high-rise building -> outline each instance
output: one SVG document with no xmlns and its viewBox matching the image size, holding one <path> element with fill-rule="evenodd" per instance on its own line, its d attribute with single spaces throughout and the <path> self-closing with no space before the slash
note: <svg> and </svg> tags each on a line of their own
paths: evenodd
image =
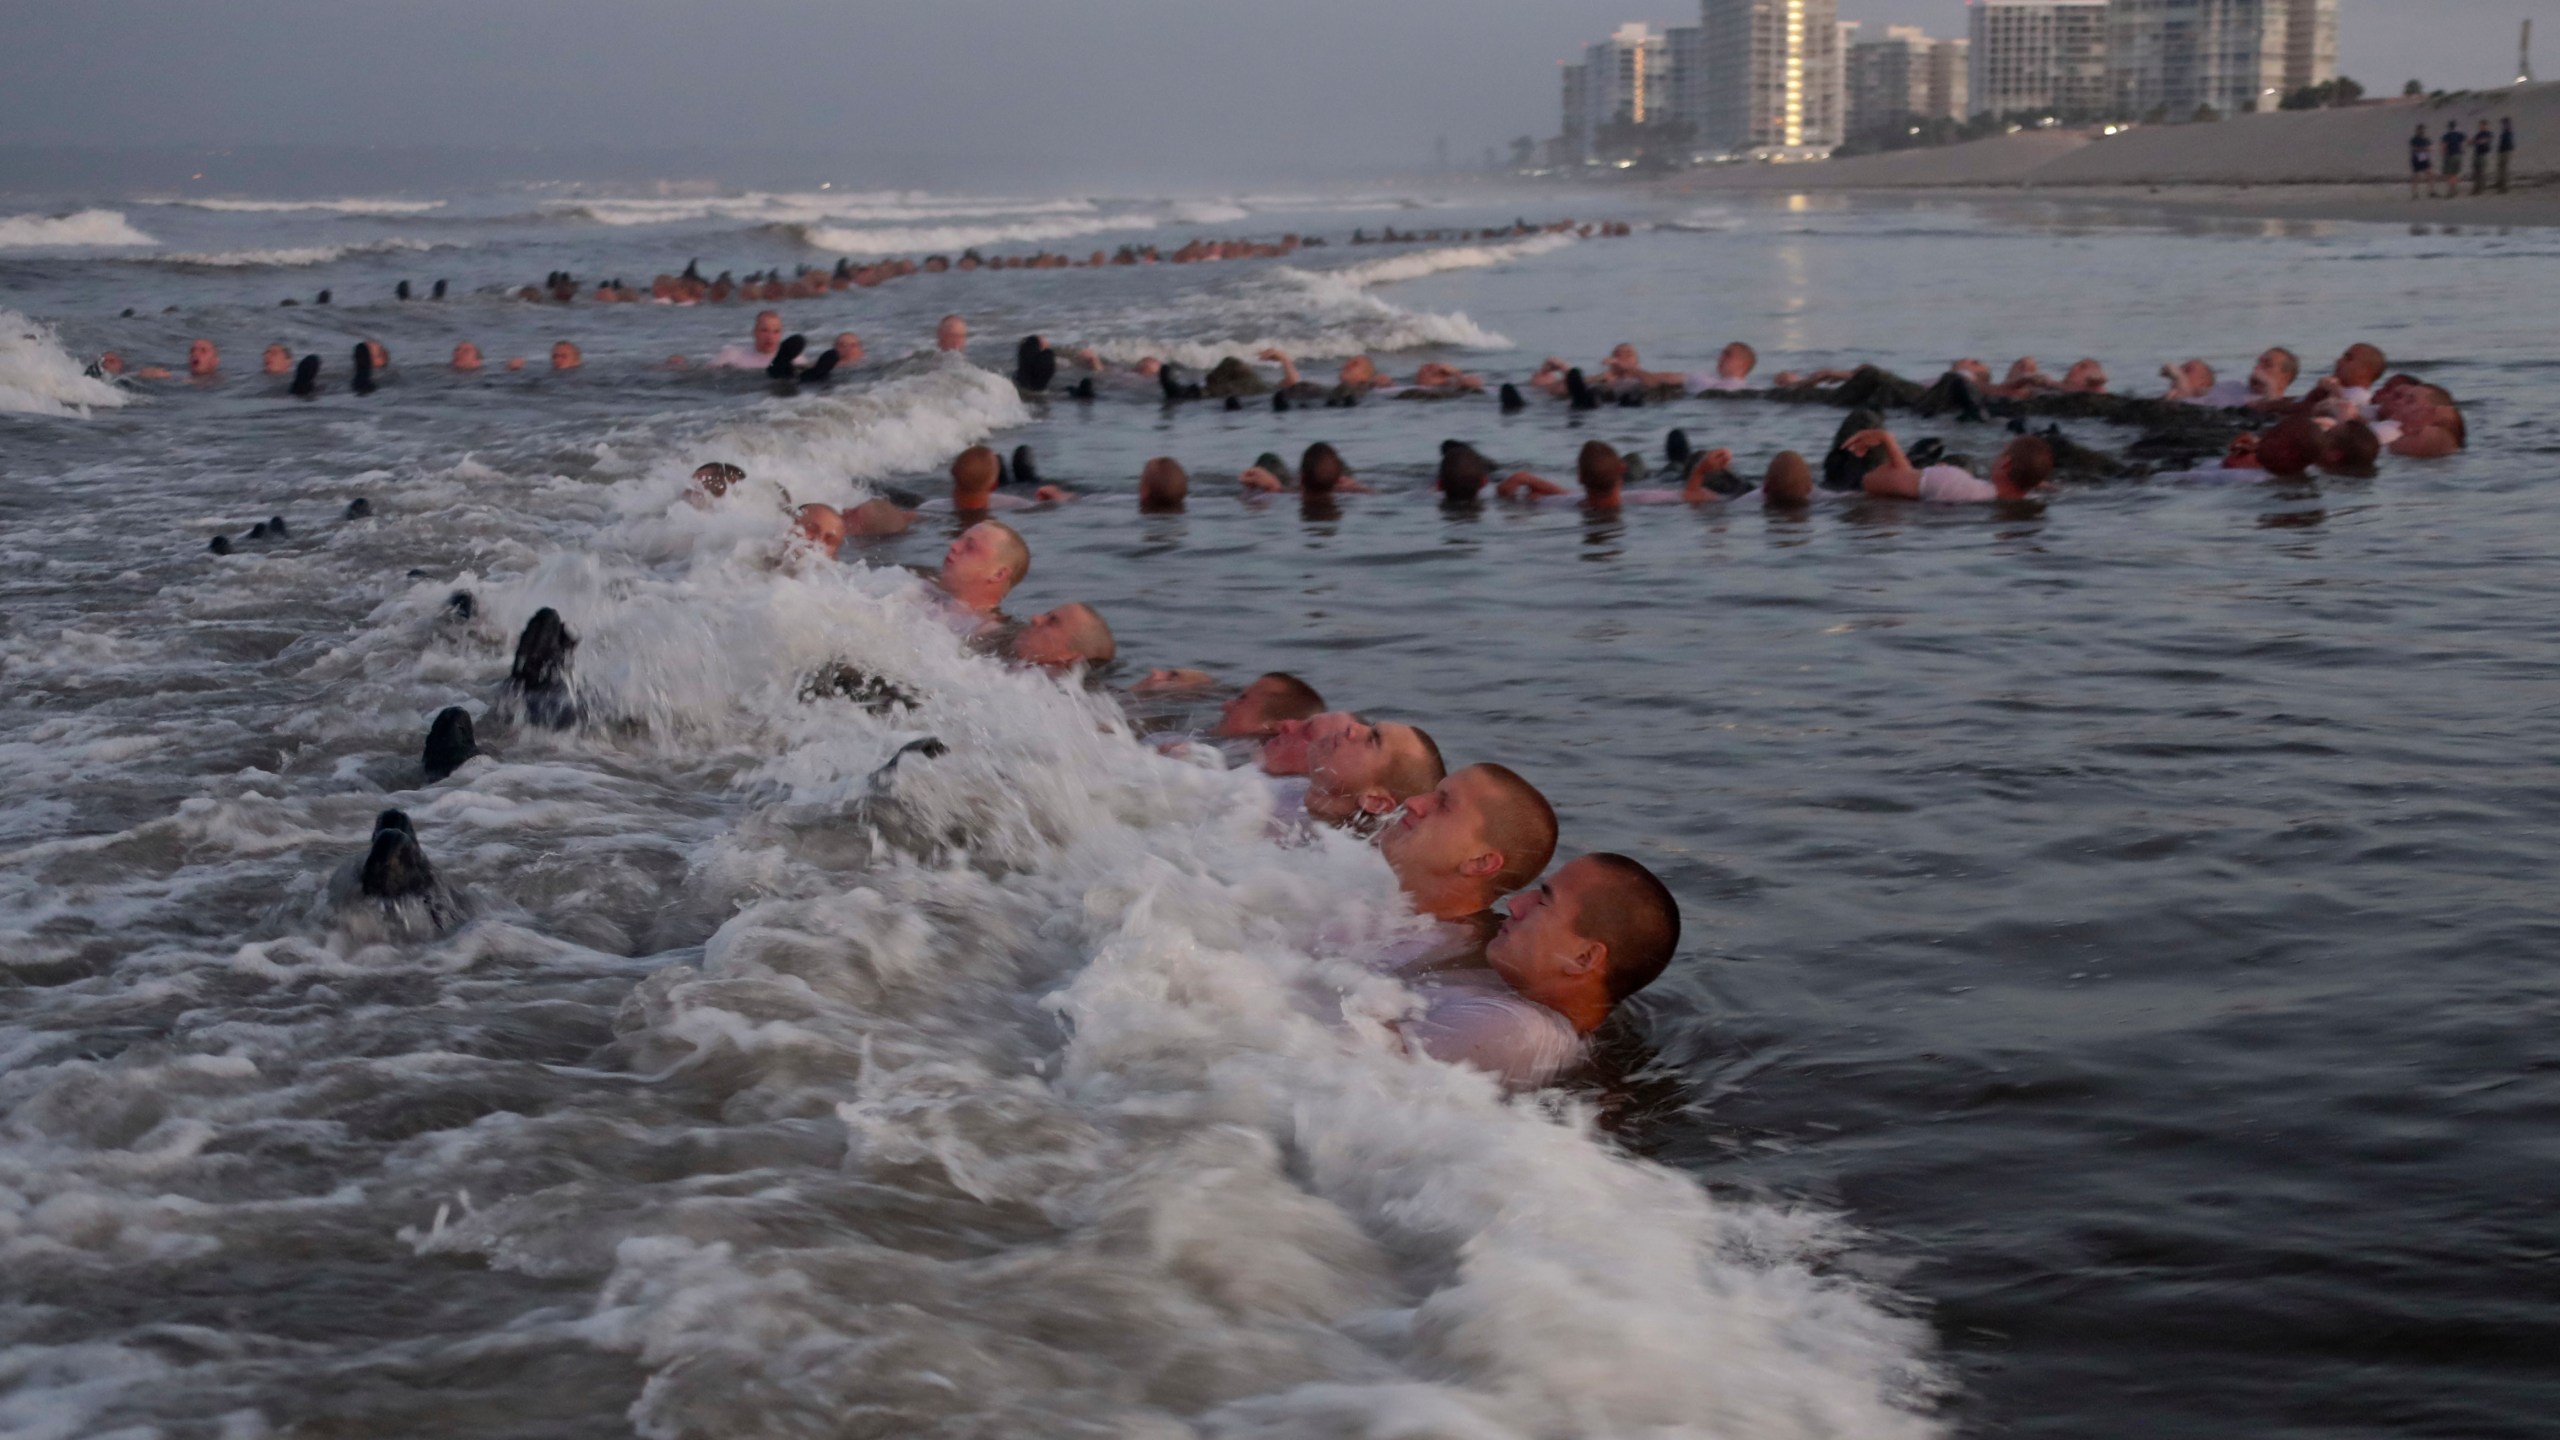
<svg viewBox="0 0 2560 1440">
<path fill-rule="evenodd" d="M 2108 13 L 2108 69 L 2112 106 L 2121 116 L 2186 120 L 2207 106 L 2222 116 L 2275 107 L 2286 91 L 2290 20 L 2297 0 L 2111 0 Z"/>
<path fill-rule="evenodd" d="M 1999 115 L 2028 112 L 2080 119 L 2099 117 L 2111 109 L 2108 56 L 2110 0 L 1970 0 L 1969 105 L 1972 113 Z"/>
<path fill-rule="evenodd" d="M 1690 126 L 1692 154 L 1704 153 L 1703 138 L 1708 122 L 1706 77 L 1708 73 L 1704 29 L 1698 26 L 1673 27 L 1665 33 L 1669 59 L 1670 117 Z"/>
<path fill-rule="evenodd" d="M 1709 152 L 1800 154 L 1825 153 L 1841 141 L 1845 105 L 1836 0 L 1702 0 L 1700 45 L 1704 66 L 1700 77 L 1701 147 Z"/>
<path fill-rule="evenodd" d="M 1584 64 L 1568 62 L 1561 66 L 1561 127 L 1550 162 L 1558 166 L 1582 164 L 1590 155 L 1590 138 L 1585 121 L 1587 74 Z"/>
<path fill-rule="evenodd" d="M 1612 125 L 1654 125 L 1672 117 L 1674 92 L 1669 42 L 1640 21 L 1623 25 L 1606 40 L 1586 48 L 1582 62 L 1563 65 L 1561 141 L 1570 163 L 1587 162 L 1597 157 L 1604 131 Z"/>
<path fill-rule="evenodd" d="M 2338 74 L 2338 0 L 2291 0 L 2287 24 L 2285 76 L 2282 84 L 2286 95 L 2335 80 Z"/>
<path fill-rule="evenodd" d="M 1866 139 L 1925 121 L 1965 118 L 1967 80 L 1965 69 L 1966 41 L 1935 39 L 1917 27 L 1886 26 L 1878 34 L 1853 26 L 1844 26 L 1844 37 L 1846 138 Z"/>
</svg>

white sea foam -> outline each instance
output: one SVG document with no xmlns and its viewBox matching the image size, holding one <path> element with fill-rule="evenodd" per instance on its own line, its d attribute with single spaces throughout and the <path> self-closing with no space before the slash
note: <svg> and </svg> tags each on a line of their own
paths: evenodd
<svg viewBox="0 0 2560 1440">
<path fill-rule="evenodd" d="M 1111 231 L 1150 228 L 1155 222 L 1146 216 L 1096 215 L 1003 223 L 864 227 L 814 224 L 787 224 L 779 228 L 804 244 L 823 253 L 843 255 L 909 254 L 959 251 L 975 247 L 1040 243 Z"/>
<path fill-rule="evenodd" d="M 1187 225 L 1224 225 L 1247 219 L 1252 212 L 1246 207 L 1232 202 L 1219 200 L 1176 201 L 1169 209 L 1167 218 L 1172 223 Z"/>
<path fill-rule="evenodd" d="M 324 212 L 348 215 L 406 216 L 426 213 L 446 207 L 447 201 L 355 197 L 297 200 L 274 200 L 225 198 L 166 197 L 148 200 L 141 203 L 187 207 L 228 213 L 269 213 Z"/>
<path fill-rule="evenodd" d="M 617 226 L 653 225 L 719 218 L 779 223 L 849 223 L 904 222 L 939 219 L 1089 214 L 1097 208 L 1089 201 L 1071 198 L 943 197 L 924 192 L 754 192 L 728 197 L 589 199 L 554 202 L 547 211 Z"/>
<path fill-rule="evenodd" d="M 94 208 L 57 216 L 25 214 L 0 217 L 0 249 L 135 246 L 148 246 L 159 242 L 130 224 L 120 211 Z"/>
<path fill-rule="evenodd" d="M 1499 350 L 1512 348 L 1509 338 L 1479 325 L 1462 312 L 1439 313 L 1408 308 L 1371 293 L 1372 287 L 1449 271 L 1509 263 L 1551 253 L 1575 241 L 1559 233 L 1494 244 L 1449 246 L 1408 252 L 1323 270 L 1283 266 L 1237 290 L 1211 293 L 1177 316 L 1132 316 L 1141 334 L 1099 338 L 1093 347 L 1107 359 L 1126 364 L 1150 356 L 1201 369 L 1229 356 L 1251 357 L 1271 347 L 1303 360 L 1432 348 Z M 1167 338 L 1172 334 L 1201 331 L 1225 338 Z"/>
<path fill-rule="evenodd" d="M 206 252 L 166 252 L 130 257 L 134 263 L 188 268 L 216 268 L 301 267 L 328 263 L 354 255 L 425 251 L 443 247 L 433 242 L 395 237 L 368 241 L 308 246 L 282 246 Z"/>
<path fill-rule="evenodd" d="M 0 412 L 64 416 L 86 414 L 91 407 L 120 407 L 129 402 L 129 393 L 110 382 L 84 374 L 84 367 L 63 349 L 52 328 L 10 310 L 0 309 Z"/>
</svg>

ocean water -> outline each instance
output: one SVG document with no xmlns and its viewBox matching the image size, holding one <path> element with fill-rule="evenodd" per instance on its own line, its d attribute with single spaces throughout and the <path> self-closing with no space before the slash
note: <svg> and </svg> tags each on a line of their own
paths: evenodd
<svg viewBox="0 0 2560 1440">
<path fill-rule="evenodd" d="M 544 190 L 373 197 L 39 196 L 0 215 L 0 1436 L 1323 1436 L 2530 1435 L 2560 1406 L 2554 823 L 2555 448 L 2532 423 L 2560 242 L 2544 233 L 2187 222 L 2034 203 L 1665 199 L 1554 191 L 1153 198 Z M 1275 848 L 1245 778 L 1148 754 L 1112 699 L 969 657 L 912 593 L 947 529 L 777 570 L 768 520 L 679 503 L 691 467 L 725 458 L 812 500 L 930 487 L 959 447 L 1026 444 L 1083 499 L 1018 518 L 1036 557 L 1015 612 L 1088 599 L 1116 628 L 1124 664 L 1299 672 L 1336 702 L 1427 724 L 1453 759 L 1510 763 L 1556 800 L 1567 850 L 1622 849 L 1662 871 L 1688 921 L 1674 970 L 1609 1028 L 1593 1073 L 1534 1102 L 1390 1052 L 1376 1025 L 1399 998 L 1360 965 L 1405 926 L 1380 860 L 1349 839 Z M 1632 339 L 1655 367 L 1702 368 L 1733 337 L 1780 365 L 2100 356 L 2125 388 L 2190 353 L 2235 370 L 2270 342 L 2325 360 L 2360 338 L 2469 401 L 2470 452 L 2357 482 L 2087 487 L 2001 514 L 1831 502 L 1806 514 L 1437 506 L 1424 488 L 1445 436 L 1553 473 L 1592 435 L 1656 452 L 1671 425 L 1745 456 L 1819 447 L 1838 415 L 1745 401 L 1500 416 L 1489 402 L 1374 402 L 1349 411 L 1024 401 L 1001 376 L 1029 331 L 1114 355 L 1450 358 L 1497 379 Z M 566 267 L 592 280 L 979 245 L 998 250 L 1549 218 L 1629 219 L 1633 238 L 1319 249 L 1280 263 L 934 276 L 782 307 L 793 330 L 863 333 L 874 360 L 825 394 L 658 363 L 742 337 L 753 307 L 525 306 L 494 293 Z M 334 902 L 331 882 L 397 805 L 469 918 L 428 937 Z M 586 729 L 521 731 L 490 708 L 517 627 L 547 604 L 575 630 Z M 1226 475 L 1324 438 L 1377 490 L 1320 513 L 1233 496 Z M 195 334 L 222 344 L 227 378 L 114 389 L 80 374 L 101 348 L 174 366 Z M 431 787 L 417 769 L 427 719 L 450 703 L 481 715 L 485 756 Z M 803 674 L 855 662 L 919 697 L 885 715 L 798 694 Z M 1193 470 L 1186 514 L 1138 517 L 1133 475 L 1155 453 Z M 324 395 L 294 402 L 254 367 L 269 340 L 325 356 Z M 461 379 L 435 363 L 462 337 L 536 368 Z M 921 354 L 943 312 L 970 318 L 978 365 Z M 357 338 L 394 355 L 377 395 L 343 388 Z M 292 533 L 215 558 L 205 541 L 281 513 Z M 539 370 L 554 338 L 584 347 L 585 371 Z M 876 772 L 927 734 L 949 753 Z"/>
</svg>

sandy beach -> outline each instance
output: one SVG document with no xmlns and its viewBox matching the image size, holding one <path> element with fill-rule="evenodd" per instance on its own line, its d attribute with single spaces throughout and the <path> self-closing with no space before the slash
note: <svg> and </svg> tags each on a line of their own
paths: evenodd
<svg viewBox="0 0 2560 1440">
<path fill-rule="evenodd" d="M 2219 122 L 2139 127 L 2115 135 L 2083 130 L 2026 131 L 1955 146 L 1867 155 L 1813 164 L 1736 166 L 1698 172 L 1664 184 L 1671 193 L 1879 190 L 2033 197 L 2045 201 L 2239 218 L 2509 227 L 2560 224 L 2560 148 L 2540 139 L 2560 133 L 2560 82 L 2336 110 L 2248 115 Z M 2510 193 L 2455 197 L 2411 199 L 2408 188 L 2407 139 L 2420 122 L 2432 132 L 2512 116 L 2523 142 L 2512 165 Z"/>
</svg>

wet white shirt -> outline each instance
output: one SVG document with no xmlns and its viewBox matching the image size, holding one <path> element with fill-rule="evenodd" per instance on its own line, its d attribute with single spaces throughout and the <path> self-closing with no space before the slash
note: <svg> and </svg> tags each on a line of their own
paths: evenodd
<svg viewBox="0 0 2560 1440">
<path fill-rule="evenodd" d="M 1918 499 L 1938 503 L 1980 503 L 1999 499 L 1998 490 L 1990 481 L 1977 478 L 1960 466 L 1938 465 L 1921 470 L 1919 478 Z"/>
<path fill-rule="evenodd" d="M 1491 969 L 1462 969 L 1424 974 L 1411 983 L 1425 1004 L 1422 1013 L 1401 1027 L 1409 1043 L 1435 1058 L 1487 1071 L 1513 1089 L 1535 1089 L 1549 1084 L 1582 1061 L 1582 1039 L 1562 1014 L 1519 995 Z"/>
<path fill-rule="evenodd" d="M 757 352 L 751 344 L 731 344 L 721 348 L 710 361 L 712 368 L 766 370 L 776 356 Z"/>
<path fill-rule="evenodd" d="M 1749 388 L 1749 377 L 1727 377 L 1711 373 L 1691 373 L 1684 376 L 1686 390 L 1693 395 L 1714 391 L 1719 392 L 1737 392 Z"/>
<path fill-rule="evenodd" d="M 2245 380 L 2222 380 L 2198 396 L 2188 397 L 2188 403 L 2210 408 L 2236 409 L 2247 406 L 2256 397 Z"/>
</svg>

